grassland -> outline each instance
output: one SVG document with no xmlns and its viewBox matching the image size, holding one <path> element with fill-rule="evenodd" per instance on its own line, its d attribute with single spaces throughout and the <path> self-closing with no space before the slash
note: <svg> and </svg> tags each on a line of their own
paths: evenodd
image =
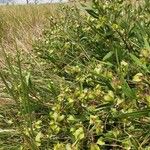
<svg viewBox="0 0 150 150">
<path fill-rule="evenodd" d="M 25 51 L 26 53 L 30 53 L 34 42 L 36 39 L 41 38 L 44 27 L 44 26 L 48 26 L 49 21 L 48 21 L 50 16 L 56 15 L 56 10 L 58 6 L 59 8 L 58 4 L 54 4 L 48 5 L 49 4 L 45 5 L 17 5 L 11 6 L 13 5 L 4 6 L 0 6 L 0 40 L 5 51 L 11 55 L 15 55 L 16 43 L 18 47 L 21 51 Z M 2 55 L 2 46 L 0 49 L 1 54 L 0 57 L 0 65 L 1 67 L 5 66 L 4 61 Z M 3 100 L 0 105 L 6 103 L 9 103 L 9 100 L 5 99 L 5 102 Z M 4 100 L 3 95 L 1 90 L 1 97 L 0 99 Z M 2 83 L 0 87 L 2 90 Z"/>
<path fill-rule="evenodd" d="M 27 51 L 30 49 L 33 42 L 33 40 L 34 40 L 40 37 L 43 29 L 44 27 L 48 22 L 49 16 L 54 15 L 58 5 L 53 4 L 49 5 L 48 4 L 46 5 L 27 5 L 29 6 L 23 5 L 18 5 L 10 6 L 12 5 L 4 6 L 0 6 L 0 38 L 4 40 L 2 41 L 4 44 L 8 49 L 8 51 L 14 49 L 14 43 L 13 45 L 14 38 L 16 39 L 18 46 L 21 46 L 21 48 Z"/>
<path fill-rule="evenodd" d="M 5 150 L 102 150 L 131 150 L 150 150 L 150 82 L 150 20 L 149 16 L 150 8 L 150 1 L 146 0 L 142 3 L 135 5 L 118 0 L 106 2 L 102 0 L 100 1 L 94 1 L 86 6 L 82 5 L 82 11 L 78 6 L 68 5 L 51 5 L 7 6 L 1 6 L 0 13 L 0 28 L 1 46 L 0 50 L 3 55 L 0 56 L 1 63 L 0 78 L 1 94 L 3 97 L 0 110 L 0 149 Z"/>
<path fill-rule="evenodd" d="M 0 41 L 1 45 L 0 50 L 0 70 L 2 70 L 6 65 L 3 55 L 2 49 L 6 49 L 5 50 L 11 57 L 15 56 L 16 52 L 16 46 L 17 44 L 17 48 L 25 54 L 27 53 L 32 55 L 31 51 L 34 41 L 42 37 L 42 33 L 45 26 L 49 26 L 49 18 L 54 15 L 57 16 L 56 13 L 57 7 L 59 7 L 58 4 L 50 4 L 52 5 L 46 4 L 48 5 L 20 5 L 10 6 L 12 5 L 6 6 L 0 6 Z M 8 116 L 11 114 L 11 108 L 12 110 L 13 106 L 15 111 L 14 101 L 9 95 L 4 92 L 4 85 L 0 79 L 0 108 L 1 106 L 0 112 L 1 116 L 0 117 L 0 149 L 15 149 L 16 143 L 18 139 L 13 136 L 14 132 L 13 128 L 15 127 L 10 125 L 7 122 L 7 120 L 11 120 L 12 116 Z M 7 134 L 7 130 L 11 132 L 11 136 L 9 140 L 9 138 L 10 134 Z M 6 130 L 6 132 L 2 130 L 2 129 Z"/>
</svg>

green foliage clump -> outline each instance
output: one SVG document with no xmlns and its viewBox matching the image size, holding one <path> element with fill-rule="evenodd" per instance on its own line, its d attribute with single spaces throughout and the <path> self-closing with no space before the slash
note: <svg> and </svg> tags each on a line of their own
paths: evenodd
<svg viewBox="0 0 150 150">
<path fill-rule="evenodd" d="M 21 122 L 17 125 L 22 128 L 21 134 L 24 139 L 22 143 L 22 147 L 27 146 L 32 149 L 77 150 L 84 150 L 88 149 L 92 150 L 109 149 L 150 149 L 150 137 L 149 133 L 150 115 L 150 61 L 149 57 L 150 51 L 150 32 L 149 7 L 150 3 L 146 0 L 136 8 L 129 3 L 126 3 L 120 0 L 110 1 L 98 1 L 94 0 L 91 7 L 83 6 L 86 12 L 82 12 L 75 8 L 71 8 L 66 6 L 62 8 L 62 13 L 58 19 L 54 17 L 50 18 L 50 28 L 45 29 L 43 37 L 34 46 L 34 51 L 39 67 L 38 69 L 30 66 L 30 74 L 23 70 L 21 65 L 20 54 L 17 55 L 18 68 L 15 68 L 8 62 L 12 77 L 8 79 L 13 88 L 10 87 L 1 73 L 1 76 L 7 87 L 10 93 L 16 101 L 19 107 L 19 114 L 25 122 Z"/>
</svg>

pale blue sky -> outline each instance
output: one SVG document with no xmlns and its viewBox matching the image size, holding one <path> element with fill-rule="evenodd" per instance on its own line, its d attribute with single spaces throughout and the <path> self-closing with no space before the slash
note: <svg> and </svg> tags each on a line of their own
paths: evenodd
<svg viewBox="0 0 150 150">
<path fill-rule="evenodd" d="M 18 4 L 22 4 L 26 3 L 26 0 L 0 0 L 0 2 L 3 2 L 12 1 L 17 4 L 18 2 Z M 54 2 L 60 2 L 60 0 L 36 0 L 39 2 L 37 3 L 41 3 Z M 34 3 L 35 0 L 28 0 L 31 2 L 29 3 Z M 67 2 L 69 0 L 62 0 L 62 2 Z"/>
<path fill-rule="evenodd" d="M 53 2 L 59 2 L 61 0 L 37 0 L 41 3 L 50 2 L 52 1 Z M 25 3 L 27 1 L 25 0 L 14 0 L 15 2 L 20 3 Z M 34 0 L 29 0 L 30 2 L 34 2 Z M 68 0 L 62 0 L 63 2 Z"/>
</svg>

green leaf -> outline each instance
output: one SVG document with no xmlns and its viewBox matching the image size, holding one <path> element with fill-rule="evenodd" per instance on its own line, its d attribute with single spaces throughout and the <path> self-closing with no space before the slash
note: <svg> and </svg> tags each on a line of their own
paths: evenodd
<svg viewBox="0 0 150 150">
<path fill-rule="evenodd" d="M 66 144 L 66 150 L 72 150 L 72 145 L 70 144 Z"/>
<path fill-rule="evenodd" d="M 146 71 L 149 72 L 147 66 L 141 62 L 139 58 L 138 58 L 134 55 L 133 54 L 129 54 L 131 58 L 136 64 L 138 66 L 142 68 Z"/>
<path fill-rule="evenodd" d="M 105 145 L 105 143 L 102 138 L 99 138 L 97 142 L 97 144 L 101 146 L 104 145 Z"/>
<path fill-rule="evenodd" d="M 25 77 L 26 82 L 27 86 L 31 86 L 31 84 L 30 73 L 28 73 Z"/>
<path fill-rule="evenodd" d="M 57 143 L 56 146 L 55 144 L 53 149 L 56 150 L 66 150 L 66 149 L 62 143 Z"/>
<path fill-rule="evenodd" d="M 85 9 L 91 16 L 97 19 L 99 18 L 99 14 L 95 13 L 92 9 Z"/>
<path fill-rule="evenodd" d="M 115 52 L 111 51 L 109 52 L 104 56 L 103 61 L 104 61 L 110 58 L 114 53 Z"/>
<path fill-rule="evenodd" d="M 148 38 L 144 38 L 144 42 L 145 48 L 149 50 L 150 52 L 150 46 L 147 39 Z"/>
<path fill-rule="evenodd" d="M 73 135 L 74 135 L 76 140 L 82 140 L 84 137 L 84 132 L 83 127 L 81 127 L 75 131 Z"/>
<path fill-rule="evenodd" d="M 100 150 L 99 146 L 97 144 L 93 143 L 90 145 L 90 150 Z"/>
<path fill-rule="evenodd" d="M 41 139 L 43 136 L 44 135 L 40 132 L 36 135 L 35 139 L 37 146 L 40 146 L 41 144 Z"/>
<path fill-rule="evenodd" d="M 129 118 L 127 117 L 134 118 L 138 118 L 142 116 L 147 116 L 147 118 L 150 114 L 150 109 L 142 109 L 144 110 L 135 111 L 130 113 L 126 113 L 118 115 L 117 117 L 122 118 Z"/>
<path fill-rule="evenodd" d="M 134 91 L 129 87 L 128 83 L 124 80 L 123 82 L 122 89 L 123 93 L 129 98 L 134 99 L 136 98 L 136 95 Z"/>
</svg>

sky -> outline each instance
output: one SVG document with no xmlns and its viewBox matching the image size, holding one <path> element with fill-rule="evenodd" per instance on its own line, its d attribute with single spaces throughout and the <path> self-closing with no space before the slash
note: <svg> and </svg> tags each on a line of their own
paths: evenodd
<svg viewBox="0 0 150 150">
<path fill-rule="evenodd" d="M 5 1 L 7 4 L 7 1 L 12 1 L 17 4 L 22 4 L 26 3 L 26 0 L 0 0 L 0 3 Z M 39 3 L 43 3 L 52 2 L 60 2 L 60 0 L 38 0 Z M 29 3 L 33 3 L 35 1 L 33 0 L 28 0 L 31 2 Z M 62 2 L 67 2 L 67 0 L 62 0 Z"/>
<path fill-rule="evenodd" d="M 60 2 L 60 0 L 37 0 L 41 3 L 52 2 L 50 1 L 55 2 Z M 17 3 L 26 3 L 26 0 L 13 0 Z M 35 1 L 33 0 L 29 0 L 31 3 Z M 68 0 L 63 0 L 63 2 L 66 1 Z"/>
</svg>

